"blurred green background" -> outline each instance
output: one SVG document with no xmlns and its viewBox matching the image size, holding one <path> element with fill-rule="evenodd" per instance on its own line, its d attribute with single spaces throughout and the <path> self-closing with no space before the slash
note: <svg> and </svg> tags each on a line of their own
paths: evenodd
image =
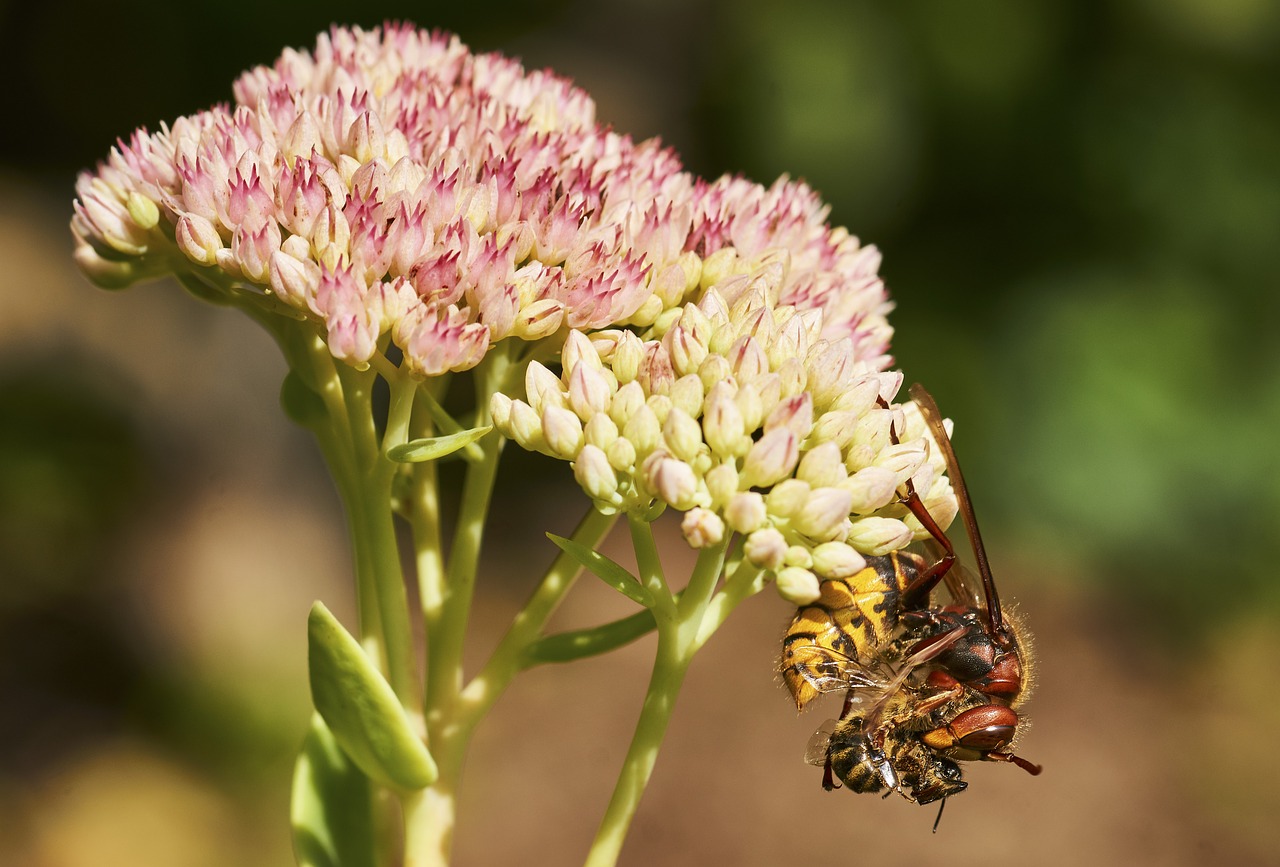
<svg viewBox="0 0 1280 867">
<path fill-rule="evenodd" d="M 228 98 L 233 77 L 330 25 L 402 19 L 455 31 L 476 50 L 499 50 L 572 77 L 597 99 L 600 118 L 641 138 L 660 134 L 699 175 L 802 176 L 826 196 L 834 220 L 880 248 L 895 310 L 895 353 L 909 380 L 923 381 L 957 423 L 956 439 L 1005 595 L 1020 599 L 1039 637 L 1043 681 L 1024 752 L 1049 767 L 1036 781 L 985 766 L 930 837 L 931 818 L 905 804 L 824 795 L 797 757 L 819 717 L 794 719 L 770 672 L 786 606 L 762 598 L 699 661 L 623 863 L 859 863 L 870 857 L 986 864 L 992 852 L 1036 863 L 1277 864 L 1280 701 L 1269 678 L 1280 649 L 1280 589 L 1270 543 L 1280 522 L 1280 342 L 1272 336 L 1280 304 L 1280 5 L 1266 0 L 905 0 L 901 2 L 578 2 L 218 4 L 216 8 L 131 0 L 91 6 L 54 1 L 0 5 L 0 80 L 8 82 L 0 144 L 0 697 L 0 863 L 47 867 L 288 863 L 287 777 L 307 716 L 303 623 L 312 597 L 351 612 L 341 513 L 313 447 L 275 408 L 283 364 L 252 325 L 158 283 L 113 296 L 90 287 L 69 264 L 73 173 L 99 160 L 117 137 Z M 459 840 L 459 863 L 576 863 L 585 852 L 644 685 L 645 645 L 616 657 L 529 677 L 478 741 Z M 573 525 L 578 503 L 552 528 L 533 524 L 529 503 L 572 495 L 551 465 L 513 454 L 498 529 L 548 558 L 540 533 Z M 478 655 L 528 588 L 525 560 L 493 560 Z M 589 622 L 614 601 L 585 587 L 565 616 Z"/>
</svg>

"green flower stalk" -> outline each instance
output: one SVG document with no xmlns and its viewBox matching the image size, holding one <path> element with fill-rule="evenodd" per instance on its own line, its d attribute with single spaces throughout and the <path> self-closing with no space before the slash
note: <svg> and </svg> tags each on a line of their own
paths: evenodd
<svg viewBox="0 0 1280 867">
<path fill-rule="evenodd" d="M 571 83 L 496 55 L 475 55 L 449 35 L 391 25 L 370 31 L 335 27 L 309 52 L 291 50 L 236 82 L 233 102 L 131 136 L 78 182 L 73 227 L 77 262 L 91 279 L 110 289 L 171 273 L 196 296 L 245 311 L 274 336 L 290 366 L 281 397 L 288 416 L 314 433 L 344 501 L 353 550 L 358 622 L 351 634 L 318 602 L 309 621 L 311 683 L 316 712 L 295 776 L 292 815 L 299 864 L 327 864 L 447 864 L 468 743 L 512 679 L 530 667 L 608 652 L 652 630 L 658 634 L 654 671 L 626 760 L 587 864 L 614 864 L 654 763 L 683 679 L 695 655 L 738 604 L 774 580 L 784 597 L 801 605 L 818 597 L 820 579 L 842 576 L 926 533 L 897 500 L 908 479 L 944 527 L 957 511 L 941 458 L 914 406 L 893 404 L 902 377 L 889 371 L 887 301 L 875 248 L 826 223 L 826 208 L 807 186 L 784 178 L 767 188 L 740 178 L 696 179 L 658 141 L 637 142 L 596 124 L 594 103 Z M 573 538 L 551 537 L 561 551 L 482 669 L 468 673 L 462 666 L 491 496 L 506 440 L 563 461 L 587 497 Z M 585 569 L 637 603 L 635 615 L 587 629 L 547 635 L 548 620 Z M 699 556 L 692 574 L 674 582 L 663 573 L 651 524 L 667 507 L 683 513 L 680 531 Z M 437 460 L 450 455 L 467 465 L 452 540 L 443 540 Z M 629 529 L 639 569 L 634 575 L 594 550 L 620 517 Z M 386 803 L 400 804 L 405 839 L 387 841 Z M 469 390 L 474 410 L 459 418 L 446 411 L 446 396 Z M 401 562 L 413 562 L 421 608 L 410 611 Z M 409 525 L 412 552 L 398 550 L 397 520 Z M 386 412 L 375 411 L 375 390 L 391 395 Z"/>
</svg>

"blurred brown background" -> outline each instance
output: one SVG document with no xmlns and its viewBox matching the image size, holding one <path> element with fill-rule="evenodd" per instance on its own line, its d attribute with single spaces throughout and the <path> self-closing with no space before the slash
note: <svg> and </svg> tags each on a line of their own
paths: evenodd
<svg viewBox="0 0 1280 867">
<path fill-rule="evenodd" d="M 1280 585 L 1271 553 L 1280 511 L 1277 230 L 1280 226 L 1280 6 L 1263 0 L 906 0 L 900 3 L 693 2 L 418 4 L 312 2 L 301 8 L 231 0 L 186 16 L 175 4 L 129 0 L 90 7 L 55 1 L 0 5 L 7 115 L 0 132 L 0 864 L 40 867 L 288 864 L 287 779 L 307 718 L 304 622 L 313 597 L 349 616 L 348 564 L 340 509 L 310 440 L 277 410 L 282 361 L 250 323 L 159 283 L 112 295 L 91 288 L 71 267 L 68 230 L 74 171 L 103 157 L 115 137 L 228 98 L 233 77 L 337 21 L 370 25 L 391 17 L 455 30 L 476 50 L 501 50 L 573 77 L 598 100 L 601 117 L 640 137 L 661 134 L 698 174 L 801 175 L 826 195 L 835 221 L 881 247 L 895 300 L 896 354 L 909 379 L 925 381 L 951 416 L 1004 595 L 1018 600 L 1037 634 L 1042 673 L 1023 753 L 1047 767 L 1037 780 L 1006 767 L 970 767 L 971 791 L 949 803 L 937 836 L 931 808 L 819 790 L 817 772 L 799 760 L 827 708 L 797 718 L 772 671 L 788 608 L 771 593 L 749 602 L 696 661 L 623 864 L 989 864 L 994 856 L 1032 864 L 1276 864 L 1280 859 L 1277 658 L 1280 653 Z M 645 641 L 614 656 L 524 676 L 479 734 L 468 773 L 456 863 L 580 864 L 610 788 L 643 691 L 651 645 Z M 543 531 L 571 528 L 582 503 L 554 466 L 511 452 L 494 532 L 549 562 Z M 527 558 L 490 561 L 472 652 L 480 660 L 531 584 Z M 605 587 L 583 584 L 559 620 L 582 626 L 626 609 Z M 530 517 L 560 497 L 569 505 L 555 527 Z"/>
</svg>

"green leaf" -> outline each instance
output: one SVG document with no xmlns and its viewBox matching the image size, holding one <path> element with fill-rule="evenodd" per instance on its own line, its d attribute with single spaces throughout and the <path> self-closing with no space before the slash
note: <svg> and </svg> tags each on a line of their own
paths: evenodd
<svg viewBox="0 0 1280 867">
<path fill-rule="evenodd" d="M 525 668 L 548 663 L 561 663 L 609 652 L 638 639 L 656 628 L 656 621 L 651 611 L 641 611 L 628 617 L 599 626 L 558 633 L 543 637 L 527 648 L 523 655 L 523 664 Z"/>
<path fill-rule="evenodd" d="M 590 572 L 621 593 L 646 608 L 653 608 L 654 602 L 651 593 L 629 572 L 614 561 L 590 548 L 567 538 L 547 533 L 548 538 Z"/>
<path fill-rule="evenodd" d="M 289 419 L 300 426 L 309 429 L 314 429 L 323 424 L 327 417 L 327 410 L 320 395 L 307 386 L 296 372 L 291 370 L 285 377 L 281 387 L 280 398 L 281 405 Z"/>
<path fill-rule="evenodd" d="M 437 777 L 437 766 L 422 740 L 417 734 L 391 688 L 358 643 L 319 601 L 311 609 L 308 628 L 310 680 L 313 702 L 339 745 L 358 768 L 374 781 L 402 791 L 415 791 L 430 785 Z"/>
<path fill-rule="evenodd" d="M 372 787 L 368 778 L 349 760 L 320 716 L 315 714 L 296 764 L 293 780 L 290 813 L 296 862 L 300 867 L 375 867 Z"/>
<path fill-rule="evenodd" d="M 388 450 L 387 457 L 393 461 L 403 463 L 415 463 L 439 459 L 465 448 L 491 431 L 493 426 L 484 426 L 441 436 L 417 439 L 395 446 Z"/>
</svg>

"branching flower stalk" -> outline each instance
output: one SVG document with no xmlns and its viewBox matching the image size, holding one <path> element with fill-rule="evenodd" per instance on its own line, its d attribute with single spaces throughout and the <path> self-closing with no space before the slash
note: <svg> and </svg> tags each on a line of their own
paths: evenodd
<svg viewBox="0 0 1280 867">
<path fill-rule="evenodd" d="M 957 511 L 941 458 L 912 404 L 893 404 L 902 376 L 889 372 L 887 309 L 877 250 L 825 222 L 827 210 L 808 187 L 784 178 L 767 188 L 741 178 L 697 179 L 656 141 L 638 142 L 596 125 L 592 100 L 566 81 L 495 55 L 474 55 L 454 37 L 391 25 L 371 31 L 335 28 L 310 52 L 290 51 L 235 83 L 235 101 L 132 136 L 78 183 L 73 223 L 78 264 L 98 283 L 111 289 L 171 273 L 197 297 L 244 311 L 274 336 L 290 367 L 280 397 L 288 416 L 314 433 L 344 503 L 354 556 L 358 622 L 352 635 L 318 602 L 309 616 L 310 678 L 316 714 L 298 762 L 291 809 L 298 863 L 305 865 L 447 865 L 468 744 L 514 677 L 530 668 L 603 654 L 655 630 L 655 664 L 628 753 L 586 863 L 615 864 L 694 656 L 738 605 L 773 582 L 791 603 L 811 603 L 825 579 L 839 578 L 927 533 L 899 501 L 909 482 L 944 527 Z M 461 662 L 478 585 L 487 514 L 506 441 L 565 463 L 588 500 L 572 538 L 549 537 L 560 551 L 480 671 L 468 674 Z M 585 570 L 637 603 L 635 614 L 583 629 L 547 634 L 548 621 Z M 690 576 L 664 575 L 651 523 L 668 508 L 682 513 L 681 533 L 699 557 Z M 626 522 L 639 564 L 635 575 L 595 550 L 618 519 Z M 461 493 L 442 492 L 435 462 L 446 457 L 466 464 Z M 412 561 L 421 608 L 411 611 L 402 563 Z M 441 514 L 457 500 L 453 537 L 443 539 Z M 395 522 L 407 522 L 413 552 L 401 551 Z M 402 824 L 385 815 L 398 800 Z M 458 418 L 445 407 L 473 405 Z M 400 823 L 404 840 L 386 839 Z"/>
</svg>

